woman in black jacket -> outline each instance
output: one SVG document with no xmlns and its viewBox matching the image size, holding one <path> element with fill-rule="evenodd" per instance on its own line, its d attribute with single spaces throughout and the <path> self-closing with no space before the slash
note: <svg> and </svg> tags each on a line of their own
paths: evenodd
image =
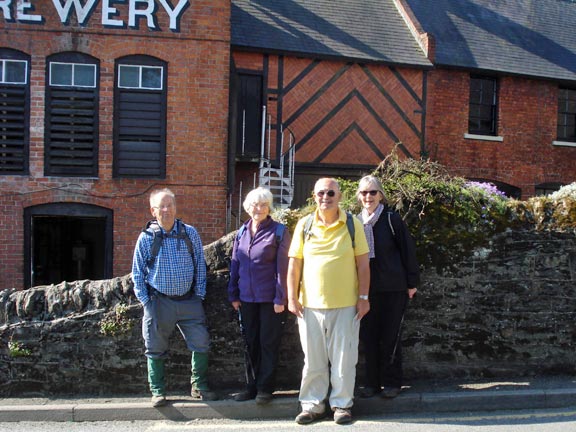
<svg viewBox="0 0 576 432">
<path fill-rule="evenodd" d="M 419 282 L 419 268 L 416 256 L 414 242 L 407 227 L 399 214 L 391 209 L 386 203 L 381 181 L 373 176 L 366 176 L 360 179 L 357 196 L 364 209 L 359 216 L 363 223 L 370 250 L 370 289 L 369 293 L 370 311 L 361 321 L 360 337 L 363 343 L 365 358 L 365 385 L 359 396 L 366 398 L 379 394 L 386 398 L 396 397 L 401 391 L 403 375 L 400 334 L 403 317 L 408 302 L 416 293 Z"/>
</svg>

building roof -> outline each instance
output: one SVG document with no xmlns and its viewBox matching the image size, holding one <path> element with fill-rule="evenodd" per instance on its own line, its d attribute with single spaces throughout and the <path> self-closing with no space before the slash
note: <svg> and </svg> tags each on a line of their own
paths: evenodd
<svg viewBox="0 0 576 432">
<path fill-rule="evenodd" d="M 430 33 L 436 41 L 435 64 L 562 80 L 576 80 L 576 0 L 404 0 L 409 6 L 425 32 Z"/>
<path fill-rule="evenodd" d="M 293 53 L 308 56 L 343 58 L 358 61 L 371 61 L 395 64 L 430 67 L 431 63 L 427 58 L 408 28 L 392 0 L 232 0 L 232 46 L 265 51 Z"/>
</svg>

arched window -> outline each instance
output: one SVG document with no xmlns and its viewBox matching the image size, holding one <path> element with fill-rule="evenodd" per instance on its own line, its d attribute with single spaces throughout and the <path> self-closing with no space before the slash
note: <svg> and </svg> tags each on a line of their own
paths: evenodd
<svg viewBox="0 0 576 432">
<path fill-rule="evenodd" d="M 98 115 L 99 63 L 97 59 L 85 54 L 73 52 L 55 54 L 47 58 L 45 134 L 45 176 L 71 176 L 98 177 Z"/>
<path fill-rule="evenodd" d="M 159 178 L 166 178 L 166 156 L 167 66 L 165 62 L 148 56 L 139 55 L 124 57 L 116 61 L 115 71 L 116 81 L 114 97 L 114 158 L 113 169 L 114 177 Z"/>
<path fill-rule="evenodd" d="M 30 106 L 30 88 L 29 84 L 30 68 L 30 56 L 18 51 L 6 48 L 0 48 L 0 174 L 13 175 L 27 175 L 29 171 L 29 128 Z"/>
</svg>

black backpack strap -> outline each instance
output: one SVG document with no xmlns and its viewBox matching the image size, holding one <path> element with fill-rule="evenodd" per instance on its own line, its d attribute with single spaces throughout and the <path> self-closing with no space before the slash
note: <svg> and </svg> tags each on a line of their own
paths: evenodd
<svg viewBox="0 0 576 432">
<path fill-rule="evenodd" d="M 346 211 L 346 216 L 347 216 L 346 220 L 346 224 L 351 238 L 353 248 L 355 248 L 355 227 L 353 217 L 351 213 L 347 212 Z"/>
<path fill-rule="evenodd" d="M 392 219 L 391 221 L 392 213 L 393 212 L 389 211 L 387 213 L 388 219 L 388 223 L 392 233 L 393 237 L 396 237 L 396 233 L 392 224 Z"/>
<path fill-rule="evenodd" d="M 153 237 L 152 244 L 150 250 L 150 256 L 146 263 L 148 269 L 154 264 L 157 257 L 163 241 L 164 235 L 161 228 L 156 220 L 149 220 L 143 229 L 143 232 L 148 235 Z"/>
<path fill-rule="evenodd" d="M 349 234 L 351 238 L 353 248 L 355 248 L 355 227 L 352 213 L 346 212 L 346 223 Z M 307 218 L 304 225 L 303 232 L 303 239 L 304 243 L 310 236 L 310 233 L 312 228 L 313 218 L 313 214 L 310 214 Z"/>
<path fill-rule="evenodd" d="M 302 232 L 303 238 L 303 242 L 304 242 L 309 239 L 313 221 L 313 214 L 309 214 L 305 222 L 304 227 Z"/>
<path fill-rule="evenodd" d="M 179 223 L 177 238 L 180 239 L 184 240 L 185 243 L 188 249 L 189 253 L 195 263 L 194 256 L 195 258 L 194 250 L 192 242 L 187 233 L 185 228 L 185 224 L 181 221 L 177 219 L 177 223 Z"/>
</svg>

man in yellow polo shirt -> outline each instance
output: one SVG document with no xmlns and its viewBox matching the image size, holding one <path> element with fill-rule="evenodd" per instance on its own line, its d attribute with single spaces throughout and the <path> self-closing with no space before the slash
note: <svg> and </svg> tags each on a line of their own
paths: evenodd
<svg viewBox="0 0 576 432">
<path fill-rule="evenodd" d="M 299 398 L 303 411 L 295 418 L 298 424 L 308 424 L 324 416 L 326 411 L 325 402 L 326 396 L 334 414 L 334 421 L 339 424 L 349 423 L 352 419 L 351 410 L 352 406 L 357 362 L 360 319 L 369 311 L 368 295 L 370 274 L 367 242 L 361 222 L 353 216 L 355 243 L 354 247 L 347 223 L 347 213 L 339 208 L 341 194 L 337 180 L 330 178 L 322 178 L 315 183 L 314 198 L 317 205 L 309 231 L 306 227 L 307 217 L 300 220 L 296 226 L 289 251 L 288 288 L 288 309 L 297 316 L 301 343 L 305 358 Z M 328 395 L 329 385 L 332 391 Z"/>
</svg>

